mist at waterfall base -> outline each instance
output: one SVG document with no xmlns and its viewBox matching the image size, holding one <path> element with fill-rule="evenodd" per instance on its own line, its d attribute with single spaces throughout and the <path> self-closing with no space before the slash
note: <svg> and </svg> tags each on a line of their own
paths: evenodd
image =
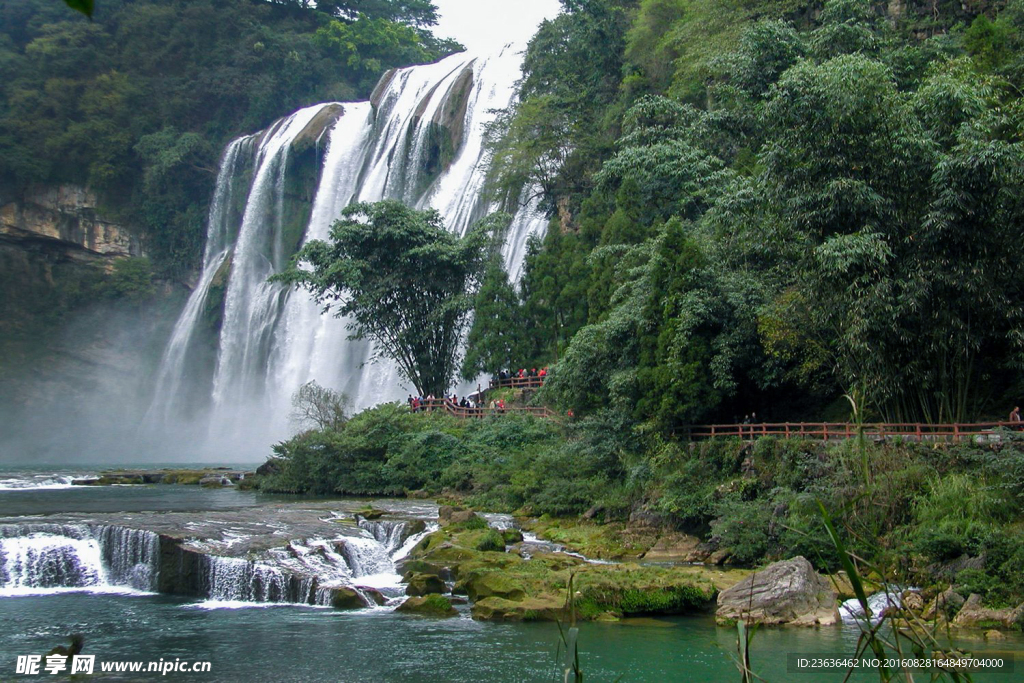
<svg viewBox="0 0 1024 683">
<path fill-rule="evenodd" d="M 270 446 L 299 430 L 290 420 L 292 394 L 309 380 L 346 394 L 355 410 L 405 398 L 414 388 L 400 379 L 394 362 L 374 362 L 371 342 L 350 340 L 348 321 L 324 314 L 307 293 L 267 282 L 269 276 L 285 267 L 292 253 L 305 241 L 326 238 L 330 227 L 350 203 L 397 199 L 412 207 L 438 209 L 448 229 L 463 235 L 474 223 L 500 207 L 484 194 L 488 163 L 484 140 L 486 126 L 513 100 L 522 57 L 521 48 L 509 46 L 491 55 L 457 54 L 435 63 L 397 70 L 384 76 L 371 102 L 326 103 L 304 108 L 271 124 L 266 130 L 233 140 L 223 153 L 210 208 L 202 267 L 190 295 L 176 317 L 162 310 L 92 321 L 108 340 L 96 353 L 110 358 L 88 359 L 93 377 L 71 396 L 50 396 L 45 406 L 19 406 L 0 427 L 0 462 L 84 463 L 207 462 L 260 463 L 270 454 Z M 514 278 L 520 273 L 528 235 L 542 235 L 548 221 L 526 191 L 509 227 L 503 252 L 507 269 Z M 477 387 L 472 381 L 456 389 L 463 395 Z M 76 339 L 68 338 L 66 346 L 76 352 Z"/>
</svg>

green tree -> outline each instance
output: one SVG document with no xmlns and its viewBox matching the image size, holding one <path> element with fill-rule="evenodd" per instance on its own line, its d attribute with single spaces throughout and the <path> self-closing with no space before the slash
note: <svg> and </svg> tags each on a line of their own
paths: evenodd
<svg viewBox="0 0 1024 683">
<path fill-rule="evenodd" d="M 500 259 L 496 257 L 491 260 L 475 298 L 473 313 L 473 322 L 467 338 L 467 348 L 461 371 L 462 379 L 471 380 L 483 373 L 497 374 L 501 369 L 515 367 L 524 361 L 523 321 L 521 315 L 521 302 L 515 289 L 509 280 Z"/>
<path fill-rule="evenodd" d="M 331 229 L 329 241 L 310 241 L 295 255 L 291 267 L 272 279 L 307 288 L 326 309 L 333 307 L 336 315 L 349 317 L 353 339 L 371 338 L 379 354 L 396 362 L 403 377 L 412 383 L 420 394 L 444 396 L 458 370 L 459 348 L 477 290 L 495 240 L 507 222 L 507 215 L 494 214 L 476 225 L 462 238 L 448 232 L 436 210 L 415 211 L 394 200 L 372 204 L 360 203 L 348 207 Z"/>
</svg>

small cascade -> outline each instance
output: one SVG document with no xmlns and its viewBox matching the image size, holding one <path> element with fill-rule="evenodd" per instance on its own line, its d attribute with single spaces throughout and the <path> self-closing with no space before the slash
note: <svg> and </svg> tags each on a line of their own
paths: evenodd
<svg viewBox="0 0 1024 683">
<path fill-rule="evenodd" d="M 207 598 L 200 606 L 216 608 L 275 603 L 331 606 L 334 588 L 347 587 L 365 593 L 366 604 L 374 604 L 371 596 L 359 587 L 378 588 L 395 597 L 401 592 L 401 579 L 394 564 L 404 558 L 423 537 L 438 527 L 433 523 L 414 535 L 410 521 L 361 520 L 358 536 L 292 541 L 285 547 L 266 550 L 253 559 L 210 554 L 189 548 L 185 551 L 198 562 L 195 569 L 197 580 L 189 592 Z M 159 591 L 160 537 L 153 532 L 102 524 L 0 524 L 0 596 L 81 590 L 94 592 Z"/>
<path fill-rule="evenodd" d="M 876 624 L 880 621 L 885 610 L 892 608 L 900 609 L 902 603 L 901 596 L 904 589 L 894 588 L 887 591 L 881 591 L 868 596 L 868 612 L 867 616 L 872 624 Z M 865 611 L 857 598 L 845 600 L 840 606 L 839 610 L 841 618 L 844 623 L 865 622 Z"/>
<path fill-rule="evenodd" d="M 218 602 L 237 603 L 285 603 L 314 604 L 317 595 L 315 578 L 287 572 L 278 567 L 262 562 L 254 562 L 243 559 L 217 556 L 207 556 L 205 583 L 209 599 Z"/>
<path fill-rule="evenodd" d="M 7 595 L 61 589 L 109 590 L 113 589 L 156 590 L 159 553 L 159 537 L 151 532 L 104 526 L 36 524 L 32 525 L 5 525 L 0 528 L 0 595 Z"/>
<path fill-rule="evenodd" d="M 406 558 L 421 540 L 430 534 L 439 529 L 439 525 L 435 523 L 429 523 L 423 531 L 409 536 L 404 540 L 403 544 L 392 553 L 391 557 L 392 561 L 396 563 Z"/>
<path fill-rule="evenodd" d="M 13 476 L 0 478 L 0 491 L 18 491 L 64 489 L 71 488 L 76 477 L 72 475 L 50 474 L 52 475 L 33 474 L 24 476 Z"/>
<path fill-rule="evenodd" d="M 369 533 L 384 549 L 389 555 L 399 548 L 406 535 L 409 525 L 406 521 L 370 520 L 359 518 L 358 526 Z"/>
<path fill-rule="evenodd" d="M 39 533 L 20 537 L 5 539 L 0 546 L 0 594 L 14 594 L 32 589 L 61 588 L 85 588 L 107 585 L 106 573 L 101 560 L 101 548 L 93 538 L 75 538 Z"/>
<path fill-rule="evenodd" d="M 159 561 L 159 538 L 157 534 L 147 531 L 115 526 L 97 525 L 91 529 L 93 537 L 98 540 L 102 553 L 103 564 L 107 569 L 109 582 L 113 585 L 126 586 L 140 591 L 155 592 L 158 588 L 157 584 Z"/>
<path fill-rule="evenodd" d="M 395 566 L 385 547 L 374 538 L 357 538 L 346 539 L 343 551 L 354 578 L 358 579 L 363 577 L 395 574 Z"/>
</svg>

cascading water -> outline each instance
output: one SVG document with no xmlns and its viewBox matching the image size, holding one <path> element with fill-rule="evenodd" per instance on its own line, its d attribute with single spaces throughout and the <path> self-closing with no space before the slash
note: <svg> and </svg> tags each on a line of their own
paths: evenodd
<svg viewBox="0 0 1024 683">
<path fill-rule="evenodd" d="M 522 57 L 510 47 L 493 56 L 454 55 L 436 63 L 394 71 L 385 76 L 370 102 L 321 104 L 293 113 L 260 135 L 237 139 L 224 153 L 210 216 L 208 240 L 202 275 L 177 324 L 163 359 L 150 417 L 173 429 L 186 411 L 205 416 L 211 441 L 205 447 L 221 456 L 231 451 L 262 455 L 270 442 L 287 436 L 290 398 L 298 387 L 311 380 L 346 393 L 358 409 L 405 396 L 393 363 L 370 363 L 372 352 L 369 342 L 348 340 L 347 321 L 323 314 L 307 294 L 267 282 L 303 241 L 325 238 L 341 211 L 352 202 L 396 198 L 418 208 L 436 208 L 452 231 L 463 235 L 476 220 L 499 208 L 483 194 L 488 165 L 483 132 L 497 109 L 508 107 L 514 96 Z M 194 340 L 209 314 L 212 288 L 229 266 L 219 327 L 217 356 L 212 379 L 195 379 Z M 514 215 L 503 253 L 509 273 L 518 277 L 528 236 L 543 231 L 547 221 L 534 203 L 528 203 Z M 316 174 L 312 204 L 294 240 L 296 214 L 288 205 L 291 183 L 304 172 L 302 163 L 289 161 L 293 155 L 307 154 L 309 136 L 316 136 Z M 243 212 L 234 242 L 229 208 L 240 191 L 241 168 L 252 170 Z M 209 396 L 209 411 L 179 398 L 187 384 L 200 386 L 196 394 Z"/>
<path fill-rule="evenodd" d="M 31 524 L 0 526 L 0 595 L 8 595 L 65 589 L 103 590 L 131 589 L 145 591 L 156 591 L 159 544 L 157 535 L 147 531 L 108 526 Z"/>
<path fill-rule="evenodd" d="M 210 293 L 211 285 L 228 258 L 232 246 L 230 236 L 231 211 L 240 161 L 249 153 L 255 136 L 246 136 L 232 141 L 225 150 L 218 174 L 208 216 L 208 226 L 201 275 L 174 328 L 162 358 L 154 395 L 164 397 L 162 401 L 153 403 L 154 408 L 163 411 L 159 416 L 149 415 L 147 421 L 172 418 L 172 411 L 181 409 L 185 399 L 182 395 L 183 385 L 195 361 L 194 355 L 200 321 Z"/>
<path fill-rule="evenodd" d="M 403 558 L 422 537 L 437 527 L 432 524 L 412 535 L 408 521 L 360 520 L 358 535 L 290 542 L 287 546 L 258 553 L 254 558 L 225 556 L 192 550 L 181 550 L 193 559 L 196 581 L 184 594 L 203 597 L 202 607 L 236 607 L 258 604 L 283 603 L 331 606 L 335 589 L 346 587 L 362 593 L 367 604 L 374 604 L 364 587 L 379 588 L 396 596 L 402 591 L 394 563 Z M 30 524 L 0 525 L 0 596 L 69 591 L 114 592 L 158 592 L 161 562 L 160 537 L 151 531 L 103 524 Z M 169 554 L 171 573 L 179 567 L 182 555 Z"/>
</svg>

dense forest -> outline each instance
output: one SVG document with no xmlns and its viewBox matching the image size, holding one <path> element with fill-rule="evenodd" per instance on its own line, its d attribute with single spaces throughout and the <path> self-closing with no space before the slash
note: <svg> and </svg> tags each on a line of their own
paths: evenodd
<svg viewBox="0 0 1024 683">
<path fill-rule="evenodd" d="M 157 275 L 178 278 L 195 270 L 201 257 L 206 215 L 220 153 L 229 138 L 257 130 L 299 107 L 324 101 L 366 99 L 381 74 L 388 68 L 433 61 L 461 47 L 435 38 L 428 29 L 436 23 L 436 7 L 425 0 L 344 0 L 324 2 L 246 0 L 218 1 L 104 0 L 95 4 L 92 21 L 52 0 L 5 0 L 0 11 L 0 196 L 13 197 L 30 185 L 72 183 L 89 187 L 101 197 L 105 214 L 141 231 Z"/>
<path fill-rule="evenodd" d="M 964 597 L 978 592 L 989 605 L 1017 605 L 1024 597 L 1020 576 L 1024 454 L 1018 434 L 1003 431 L 989 443 L 923 444 L 857 439 L 827 445 L 804 440 L 687 440 L 686 425 L 738 421 L 755 411 L 760 420 L 951 421 L 1006 416 L 1021 396 L 1024 175 L 1022 76 L 1024 6 L 1017 0 L 1003 4 L 827 2 L 738 2 L 702 0 L 563 0 L 564 13 L 543 24 L 527 50 L 519 102 L 500 115 L 491 137 L 494 192 L 507 200 L 535 187 L 552 218 L 545 237 L 530 244 L 521 282 L 492 265 L 482 278 L 462 374 L 550 366 L 545 386 L 531 398 L 507 390 L 508 401 L 531 400 L 557 409 L 561 420 L 502 414 L 471 421 L 384 405 L 280 443 L 257 485 L 267 490 L 399 495 L 416 492 L 531 518 L 546 535 L 587 553 L 615 555 L 648 524 L 694 534 L 722 561 L 753 565 L 802 553 L 821 569 L 836 570 L 840 556 L 823 523 L 823 511 L 840 521 L 839 534 L 863 570 L 938 592 L 951 586 Z"/>
<path fill-rule="evenodd" d="M 565 0 L 563 14 L 544 24 L 527 51 L 520 102 L 503 116 L 494 143 L 496 187 L 510 197 L 526 186 L 538 186 L 554 219 L 545 239 L 531 245 L 525 275 L 514 297 L 496 273 L 481 304 L 493 315 L 521 322 L 499 341 L 476 329 L 486 354 L 473 354 L 471 370 L 556 364 L 545 398 L 584 415 L 607 407 L 667 435 L 691 423 L 739 421 L 746 414 L 777 420 L 847 418 L 852 401 L 862 417 L 892 421 L 961 421 L 1008 414 L 1020 394 L 1022 342 L 1022 103 L 1020 97 L 1023 6 L 1018 2 L 988 5 L 873 3 L 863 0 L 831 0 L 827 3 Z"/>
</svg>

